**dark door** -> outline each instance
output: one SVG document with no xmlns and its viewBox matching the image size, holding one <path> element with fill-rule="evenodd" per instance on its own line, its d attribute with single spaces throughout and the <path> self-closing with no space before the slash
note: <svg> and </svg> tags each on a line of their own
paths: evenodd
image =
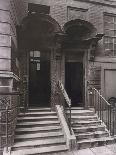
<svg viewBox="0 0 116 155">
<path fill-rule="evenodd" d="M 82 106 L 83 102 L 83 64 L 80 62 L 66 62 L 65 69 L 65 84 L 66 90 L 68 94 L 72 101 L 72 106 Z"/>
<path fill-rule="evenodd" d="M 30 53 L 30 59 L 29 76 L 29 104 L 32 106 L 49 106 L 50 104 L 50 62 L 49 60 L 50 56 L 49 52 L 41 52 L 41 53 L 38 51 L 33 51 L 31 52 Z"/>
</svg>

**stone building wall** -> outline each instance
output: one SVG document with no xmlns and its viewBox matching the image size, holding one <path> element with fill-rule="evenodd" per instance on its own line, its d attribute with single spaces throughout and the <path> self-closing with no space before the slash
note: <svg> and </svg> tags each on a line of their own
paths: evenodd
<svg viewBox="0 0 116 155">
<path fill-rule="evenodd" d="M 17 46 L 16 29 L 16 25 L 19 24 L 25 15 L 27 11 L 25 3 L 25 1 L 21 0 L 1 0 L 0 3 L 0 92 L 11 92 L 15 90 L 16 91 L 18 87 L 17 84 L 20 81 L 19 74 L 18 56 L 17 54 L 18 50 Z M 14 137 L 14 131 L 16 123 L 16 121 L 17 111 L 15 107 L 18 103 L 18 96 L 12 95 L 13 96 L 5 95 L 0 95 L 0 154 L 2 151 L 3 147 L 7 146 L 6 145 L 6 111 L 2 109 L 4 109 L 6 108 L 6 104 L 9 103 L 9 108 L 10 108 L 8 116 L 8 134 L 9 132 L 8 141 L 9 145 L 11 145 L 13 143 Z"/>
</svg>

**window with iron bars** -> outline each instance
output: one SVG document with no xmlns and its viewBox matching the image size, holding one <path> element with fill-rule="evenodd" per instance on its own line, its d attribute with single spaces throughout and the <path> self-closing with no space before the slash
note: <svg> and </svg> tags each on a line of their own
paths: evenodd
<svg viewBox="0 0 116 155">
<path fill-rule="evenodd" d="M 116 15 L 112 14 L 104 14 L 104 35 L 105 33 L 104 40 L 104 47 L 106 55 L 111 56 L 116 56 Z"/>
</svg>

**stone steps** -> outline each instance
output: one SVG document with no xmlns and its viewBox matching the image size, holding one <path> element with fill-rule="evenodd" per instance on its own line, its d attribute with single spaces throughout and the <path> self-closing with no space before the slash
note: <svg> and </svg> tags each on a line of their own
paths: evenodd
<svg viewBox="0 0 116 155">
<path fill-rule="evenodd" d="M 77 141 L 77 149 L 83 149 L 93 147 L 101 146 L 110 144 L 114 143 L 114 138 L 110 137 L 104 137 L 100 138 L 94 138 L 82 140 Z"/>
<path fill-rule="evenodd" d="M 109 133 L 105 126 L 102 122 L 102 121 L 98 119 L 98 117 L 92 109 L 88 110 L 85 109 L 81 110 L 75 110 L 76 108 L 73 110 L 72 108 L 72 114 L 75 114 L 73 115 L 72 116 L 72 122 L 71 122 L 73 130 L 75 134 L 77 142 L 77 149 L 81 149 L 93 147 L 94 146 L 105 145 L 109 143 L 113 143 L 114 142 L 114 138 L 110 137 L 109 134 Z"/>
<path fill-rule="evenodd" d="M 51 120 L 50 121 L 46 121 L 34 122 L 25 122 L 17 123 L 17 127 L 34 127 L 37 126 L 35 127 L 40 126 L 48 126 L 59 125 L 60 122 L 58 120 L 56 121 L 52 120 L 54 121 Z"/>
<path fill-rule="evenodd" d="M 101 125 L 95 125 L 97 126 L 93 125 L 95 126 L 89 126 L 77 127 L 73 127 L 74 132 L 77 133 L 75 132 L 80 133 L 91 132 L 100 131 L 104 131 L 105 130 L 105 126 Z"/>
<path fill-rule="evenodd" d="M 56 145 L 62 145 L 60 144 L 65 145 L 65 141 L 64 138 L 57 138 L 51 139 L 53 138 L 49 139 L 39 140 L 35 140 L 29 141 L 29 140 L 21 142 L 18 142 L 15 144 L 14 145 L 12 148 L 12 150 L 16 150 L 28 148 L 32 148 L 37 147 L 46 146 L 53 145 L 51 146 Z"/>
<path fill-rule="evenodd" d="M 21 117 L 17 119 L 18 122 L 31 121 L 29 122 L 33 121 L 32 122 L 38 121 L 42 121 L 45 120 L 50 121 L 52 119 L 53 120 L 57 120 L 57 116 L 49 116 L 37 117 L 39 116 L 35 117 L 31 117 L 27 116 L 29 117 Z"/>
<path fill-rule="evenodd" d="M 101 136 L 104 137 L 108 137 L 109 135 L 109 133 L 105 131 L 94 131 L 96 132 L 92 132 L 80 133 L 74 135 L 76 135 L 77 141 L 83 139 L 97 138 L 100 138 Z"/>
<path fill-rule="evenodd" d="M 35 116 L 33 117 L 40 116 L 38 117 L 43 116 L 50 116 L 48 115 L 52 116 L 50 115 L 54 116 L 55 115 L 56 116 L 57 115 L 56 112 L 50 111 L 52 112 L 48 112 L 44 111 L 46 112 L 42 111 L 43 112 L 39 111 L 41 112 L 34 111 L 32 112 L 21 113 L 20 112 L 19 117 L 23 117 L 27 116 L 31 117 L 30 116 L 32 117 Z"/>
<path fill-rule="evenodd" d="M 37 108 L 33 107 L 29 107 L 28 110 L 28 112 L 34 112 L 32 111 L 36 112 L 40 112 L 45 111 L 43 112 L 47 111 L 45 112 L 51 112 L 51 108 L 47 107 L 42 108 L 40 107 L 35 107 Z"/>
<path fill-rule="evenodd" d="M 76 120 L 78 121 L 73 121 L 72 124 L 73 127 L 88 126 L 93 125 L 100 125 L 101 123 L 101 121 L 99 120 L 90 120 L 84 121 L 80 121 Z"/>
<path fill-rule="evenodd" d="M 25 155 L 34 154 L 32 155 L 39 154 L 48 154 L 63 152 L 68 151 L 68 149 L 66 146 L 66 141 L 57 116 L 56 112 L 51 111 L 51 109 L 46 107 L 44 112 L 44 108 L 29 108 L 29 110 L 24 114 L 21 113 L 18 118 L 17 124 L 16 127 L 14 144 L 11 150 L 11 155 Z"/>
<path fill-rule="evenodd" d="M 38 133 L 28 134 L 16 135 L 15 137 L 15 141 L 22 141 L 29 140 L 40 139 L 51 138 L 55 137 L 53 138 L 63 137 L 64 136 L 62 132 L 60 131 L 61 132 L 57 132 L 43 133 Z"/>
<path fill-rule="evenodd" d="M 84 107 L 71 107 L 71 110 L 84 110 Z M 68 110 L 69 110 L 69 108 L 65 108 Z"/>
<path fill-rule="evenodd" d="M 90 110 L 84 110 L 78 109 L 80 110 L 71 110 L 71 115 L 74 116 L 74 115 L 79 116 L 90 116 L 94 115 L 94 111 Z M 69 111 L 66 112 L 69 113 Z"/>
<path fill-rule="evenodd" d="M 94 116 L 85 116 L 87 117 L 83 116 L 77 116 L 73 115 L 71 118 L 73 119 L 71 120 L 84 120 L 88 119 L 89 120 L 93 120 L 98 119 L 96 115 Z"/>
<path fill-rule="evenodd" d="M 37 132 L 42 133 L 40 132 L 44 133 L 48 132 L 47 133 L 49 132 L 50 134 L 50 132 L 59 131 L 61 130 L 61 126 L 48 126 L 47 128 L 45 127 L 37 127 L 23 128 L 19 128 L 15 130 L 17 131 L 14 131 L 18 134 L 16 135 L 20 134 L 25 133 L 23 134 L 34 133 L 39 133 Z"/>
<path fill-rule="evenodd" d="M 53 146 L 38 148 L 33 148 L 20 150 L 16 151 L 12 151 L 11 155 L 41 155 L 39 154 L 45 155 L 49 154 L 50 155 L 54 153 L 59 153 L 57 154 L 64 152 L 66 152 L 67 155 L 67 150 L 68 150 L 66 146 L 65 145 L 61 145 L 59 146 Z"/>
</svg>

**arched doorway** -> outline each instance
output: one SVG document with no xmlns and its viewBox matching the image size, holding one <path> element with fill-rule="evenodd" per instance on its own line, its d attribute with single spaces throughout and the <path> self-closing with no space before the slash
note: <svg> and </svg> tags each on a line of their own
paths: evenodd
<svg viewBox="0 0 116 155">
<path fill-rule="evenodd" d="M 29 106 L 50 106 L 51 94 L 51 80 L 52 82 L 51 75 L 51 51 L 55 44 L 55 40 L 56 34 L 60 32 L 61 34 L 61 29 L 59 25 L 52 17 L 47 14 L 32 12 L 33 13 L 29 13 L 29 15 L 23 19 L 22 23 L 18 28 L 18 41 L 19 49 L 23 50 L 22 54 L 26 52 L 26 59 L 28 59 L 28 67 L 24 67 L 24 71 L 25 69 L 26 68 L 27 72 L 26 72 L 28 79 L 28 92 Z M 24 63 L 23 65 L 25 66 L 25 62 L 22 63 Z"/>
<path fill-rule="evenodd" d="M 68 94 L 72 101 L 72 106 L 84 106 L 86 101 L 86 93 L 87 89 L 86 86 L 88 67 L 88 50 L 90 46 L 91 40 L 92 38 L 96 36 L 96 30 L 92 24 L 86 21 L 78 19 L 67 22 L 64 26 L 64 30 L 67 35 L 67 37 L 64 42 L 63 47 L 63 48 L 65 52 L 65 86 Z"/>
</svg>

